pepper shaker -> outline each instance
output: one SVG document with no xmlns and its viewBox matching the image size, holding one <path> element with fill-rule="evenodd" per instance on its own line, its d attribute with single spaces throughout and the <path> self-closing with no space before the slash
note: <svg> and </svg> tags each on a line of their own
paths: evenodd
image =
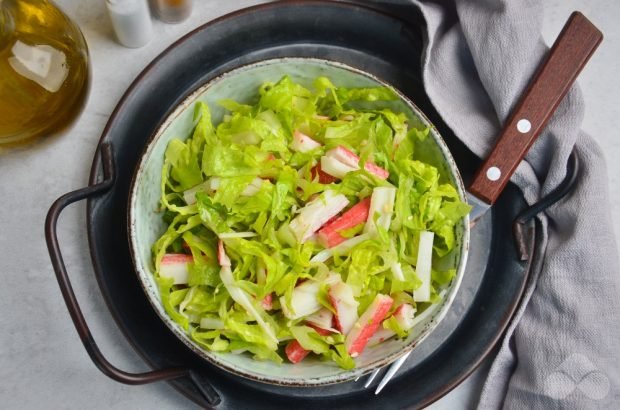
<svg viewBox="0 0 620 410">
<path fill-rule="evenodd" d="M 191 13 L 192 9 L 192 0 L 151 0 L 151 5 L 157 18 L 166 23 L 178 23 L 187 19 Z"/>
</svg>

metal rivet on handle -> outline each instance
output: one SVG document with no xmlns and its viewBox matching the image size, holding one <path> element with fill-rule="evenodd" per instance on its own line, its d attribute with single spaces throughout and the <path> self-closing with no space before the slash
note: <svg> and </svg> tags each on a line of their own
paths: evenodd
<svg viewBox="0 0 620 410">
<path fill-rule="evenodd" d="M 529 132 L 531 128 L 531 124 L 529 120 L 525 119 L 520 119 L 517 124 L 517 130 L 521 133 L 525 133 Z"/>
<path fill-rule="evenodd" d="M 486 173 L 487 178 L 492 181 L 497 181 L 501 176 L 501 170 L 497 167 L 494 166 L 489 168 L 488 169 Z"/>
</svg>

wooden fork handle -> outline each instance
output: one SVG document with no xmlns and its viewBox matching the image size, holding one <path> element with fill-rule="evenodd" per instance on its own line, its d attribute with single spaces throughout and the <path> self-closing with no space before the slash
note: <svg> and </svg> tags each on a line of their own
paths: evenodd
<svg viewBox="0 0 620 410">
<path fill-rule="evenodd" d="M 507 183 L 517 167 L 554 112 L 589 59 L 603 39 L 602 33 L 580 12 L 573 12 L 551 49 L 546 60 L 541 66 L 509 119 L 506 123 L 495 147 L 475 176 L 469 190 L 475 196 L 489 204 L 493 204 Z"/>
</svg>

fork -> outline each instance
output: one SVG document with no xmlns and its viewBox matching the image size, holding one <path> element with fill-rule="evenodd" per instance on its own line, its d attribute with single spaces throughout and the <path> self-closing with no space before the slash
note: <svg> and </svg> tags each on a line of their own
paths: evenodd
<svg viewBox="0 0 620 410">
<path fill-rule="evenodd" d="M 408 358 L 411 354 L 411 350 L 392 363 L 392 364 L 381 380 L 377 387 L 375 391 L 375 395 L 378 395 L 389 382 Z M 368 388 L 381 371 L 384 368 L 378 368 L 373 371 L 368 378 L 365 384 L 364 383 L 364 388 Z"/>
</svg>

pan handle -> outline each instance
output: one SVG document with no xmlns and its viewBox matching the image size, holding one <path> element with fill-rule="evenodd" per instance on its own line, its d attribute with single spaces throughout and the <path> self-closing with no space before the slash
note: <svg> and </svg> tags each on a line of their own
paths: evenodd
<svg viewBox="0 0 620 410">
<path fill-rule="evenodd" d="M 157 370 L 141 373 L 129 373 L 114 366 L 103 355 L 95 342 L 80 308 L 68 276 L 59 245 L 57 235 L 57 223 L 60 213 L 70 204 L 108 191 L 115 184 L 115 169 L 112 148 L 109 143 L 103 143 L 101 149 L 104 178 L 97 184 L 70 192 L 62 196 L 55 201 L 48 212 L 45 223 L 45 234 L 47 245 L 52 263 L 61 292 L 79 336 L 89 356 L 99 370 L 112 379 L 125 384 L 138 385 L 161 381 L 173 380 L 182 377 L 188 377 L 203 396 L 210 407 L 220 404 L 221 398 L 211 385 L 195 371 L 180 367 Z"/>
<path fill-rule="evenodd" d="M 496 145 L 475 176 L 468 191 L 488 204 L 493 204 L 505 186 L 530 147 L 541 132 L 587 62 L 603 39 L 602 33 L 584 16 L 578 12 L 573 12 L 551 49 L 547 58 L 538 71 L 505 125 Z"/>
<path fill-rule="evenodd" d="M 528 245 L 529 241 L 533 234 L 533 228 L 527 229 L 526 224 L 539 213 L 544 211 L 565 197 L 574 187 L 577 179 L 579 168 L 579 162 L 574 150 L 569 157 L 566 175 L 560 184 L 544 197 L 534 204 L 522 211 L 515 219 L 513 223 L 513 232 L 520 259 L 524 261 L 529 259 Z"/>
</svg>

